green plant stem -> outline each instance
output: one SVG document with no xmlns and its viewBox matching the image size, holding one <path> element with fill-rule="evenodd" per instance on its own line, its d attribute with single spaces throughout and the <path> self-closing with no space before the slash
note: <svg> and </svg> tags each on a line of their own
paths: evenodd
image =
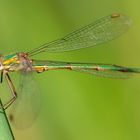
<svg viewBox="0 0 140 140">
<path fill-rule="evenodd" d="M 0 98 L 0 140 L 15 140 L 15 138 L 14 137 L 9 123 L 4 109 L 3 110 L 3 106 Z"/>
</svg>

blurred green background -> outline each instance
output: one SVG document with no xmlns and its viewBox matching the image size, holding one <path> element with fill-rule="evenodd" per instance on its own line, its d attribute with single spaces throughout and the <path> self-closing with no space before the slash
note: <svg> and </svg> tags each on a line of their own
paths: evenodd
<svg viewBox="0 0 140 140">
<path fill-rule="evenodd" d="M 39 84 L 41 91 L 38 95 L 42 94 L 42 109 L 39 116 L 35 122 L 31 127 L 24 131 L 13 128 L 13 131 L 17 140 L 80 140 L 140 140 L 140 76 L 137 75 L 130 79 L 126 80 L 101 78 L 86 74 L 69 71 L 50 71 L 40 74 L 36 74 L 36 78 Z M 138 67 L 140 66 L 139 58 L 140 44 L 140 23 L 139 6 L 140 2 L 137 0 L 129 0 L 125 1 L 119 0 L 57 0 L 26 0 L 22 1 L 16 0 L 0 0 L 0 52 L 6 54 L 21 51 L 27 51 L 48 42 L 64 36 L 66 34 L 78 28 L 88 24 L 102 17 L 115 12 L 124 13 L 133 19 L 133 25 L 127 33 L 117 39 L 101 45 L 102 47 L 89 48 L 71 52 L 55 54 L 47 53 L 43 53 L 36 56 L 35 59 L 55 60 L 81 62 L 109 63 L 127 66 Z M 16 82 L 16 76 L 13 76 Z M 4 92 L 3 88 L 0 93 Z"/>
</svg>

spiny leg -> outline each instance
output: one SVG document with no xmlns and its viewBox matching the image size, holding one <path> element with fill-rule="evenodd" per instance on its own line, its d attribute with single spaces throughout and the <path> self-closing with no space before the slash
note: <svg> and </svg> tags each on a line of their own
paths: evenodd
<svg viewBox="0 0 140 140">
<path fill-rule="evenodd" d="M 11 79 L 8 73 L 6 73 L 8 72 L 4 73 L 4 75 L 6 79 L 7 82 L 12 94 L 12 98 L 5 104 L 4 103 L 4 107 L 3 105 L 4 109 L 6 109 L 16 100 L 17 96 L 17 94 L 15 88 Z"/>
</svg>

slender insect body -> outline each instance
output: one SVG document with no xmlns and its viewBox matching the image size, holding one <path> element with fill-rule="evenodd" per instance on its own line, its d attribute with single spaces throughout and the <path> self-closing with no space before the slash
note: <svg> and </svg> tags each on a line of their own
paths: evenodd
<svg viewBox="0 0 140 140">
<path fill-rule="evenodd" d="M 128 30 L 131 24 L 131 20 L 127 16 L 120 14 L 113 14 L 102 18 L 93 23 L 90 24 L 80 29 L 69 34 L 64 37 L 45 44 L 26 53 L 22 52 L 18 53 L 15 53 L 5 56 L 0 55 L 0 63 L 1 79 L 1 83 L 4 76 L 12 93 L 12 97 L 4 106 L 5 109 L 9 107 L 15 100 L 17 96 L 15 87 L 9 75 L 10 72 L 23 72 L 22 74 L 23 80 L 21 84 L 20 91 L 28 99 L 22 98 L 24 102 L 21 101 L 20 94 L 18 94 L 18 98 L 21 103 L 21 108 L 23 109 L 14 108 L 14 112 L 10 116 L 10 118 L 15 124 L 20 125 L 24 123 L 17 123 L 18 118 L 24 121 L 24 117 L 23 114 L 30 114 L 31 111 L 30 117 L 25 117 L 25 121 L 32 116 L 35 118 L 38 112 L 38 95 L 36 95 L 36 91 L 34 89 L 35 86 L 30 79 L 28 78 L 32 76 L 32 72 L 42 73 L 42 72 L 50 70 L 70 70 L 87 73 L 103 77 L 116 78 L 127 78 L 130 73 L 140 73 L 140 68 L 130 68 L 109 64 L 86 63 L 66 62 L 59 61 L 39 60 L 29 59 L 34 55 L 45 52 L 63 52 L 85 48 L 91 47 L 115 39 Z M 27 89 L 34 90 L 27 94 Z M 21 111 L 26 110 L 26 113 Z M 30 82 L 32 84 L 30 87 Z M 26 84 L 26 88 L 24 87 Z M 28 109 L 29 113 L 27 113 Z"/>
</svg>

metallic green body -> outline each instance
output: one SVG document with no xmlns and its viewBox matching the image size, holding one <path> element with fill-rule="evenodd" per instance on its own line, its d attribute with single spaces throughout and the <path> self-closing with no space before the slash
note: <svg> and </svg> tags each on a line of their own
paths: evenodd
<svg viewBox="0 0 140 140">
<path fill-rule="evenodd" d="M 50 70 L 63 70 L 61 69 L 71 70 L 88 73 L 91 74 L 104 77 L 117 78 L 127 78 L 133 73 L 140 73 L 140 69 L 138 68 L 130 68 L 116 65 L 108 64 L 89 63 L 63 62 L 59 61 L 41 60 L 33 60 L 28 57 L 29 56 L 24 54 L 26 53 L 18 53 L 16 54 L 11 54 L 4 57 L 3 58 L 3 69 L 4 69 L 9 72 L 22 71 L 26 71 L 26 72 L 30 71 L 34 72 L 38 72 L 38 73 Z"/>
</svg>

